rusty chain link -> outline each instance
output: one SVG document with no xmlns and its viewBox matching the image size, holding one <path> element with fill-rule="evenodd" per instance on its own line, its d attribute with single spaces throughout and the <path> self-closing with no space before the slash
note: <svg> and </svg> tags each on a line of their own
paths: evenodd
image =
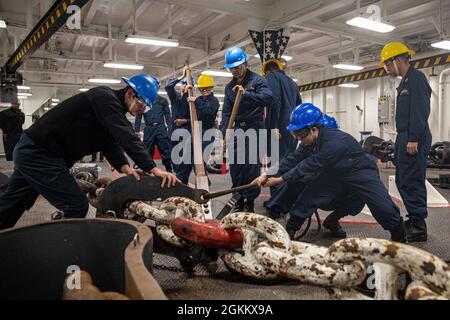
<svg viewBox="0 0 450 320">
<path fill-rule="evenodd" d="M 285 229 L 282 225 L 268 217 L 252 213 L 230 213 L 220 221 L 220 226 L 225 229 L 241 229 L 244 235 L 242 248 L 237 250 L 222 250 L 220 256 L 227 267 L 245 276 L 263 280 L 286 278 L 297 280 L 303 283 L 326 288 L 332 298 L 338 299 L 398 299 L 398 278 L 401 273 L 408 272 L 414 279 L 406 288 L 405 299 L 414 300 L 450 300 L 450 268 L 446 262 L 430 253 L 412 246 L 381 239 L 365 238 L 350 238 L 335 242 L 328 248 L 291 240 Z M 158 234 L 166 241 L 178 247 L 186 246 L 189 242 L 174 234 L 170 225 L 177 217 L 185 217 L 205 224 L 205 219 L 201 206 L 190 199 L 174 196 L 163 201 L 158 205 L 154 203 L 135 201 L 128 204 L 127 209 L 130 213 L 156 222 Z M 356 289 L 366 278 L 366 264 L 373 264 L 376 290 L 374 298 L 367 296 Z M 183 268 L 155 265 L 156 269 L 178 272 L 185 272 Z M 99 196 L 106 185 L 97 187 L 95 198 Z M 92 194 L 92 186 L 85 187 L 87 194 Z M 266 239 L 258 242 L 262 235 Z"/>
</svg>

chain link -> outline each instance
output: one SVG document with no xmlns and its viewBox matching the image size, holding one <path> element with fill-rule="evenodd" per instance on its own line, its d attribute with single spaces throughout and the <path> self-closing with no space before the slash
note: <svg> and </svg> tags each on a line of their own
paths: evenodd
<svg viewBox="0 0 450 320">
<path fill-rule="evenodd" d="M 220 256 L 228 268 L 246 276 L 261 279 L 288 278 L 298 280 L 304 283 L 325 287 L 333 299 L 398 299 L 397 281 L 400 273 L 405 271 L 412 275 L 415 280 L 406 287 L 405 298 L 413 300 L 450 300 L 450 267 L 446 262 L 426 251 L 407 245 L 380 239 L 362 238 L 354 238 L 337 241 L 328 248 L 290 240 L 289 236 L 282 225 L 268 217 L 252 213 L 232 213 L 221 220 L 220 226 L 226 229 L 241 229 L 244 235 L 243 247 L 240 251 L 232 250 L 223 250 Z M 177 217 L 186 217 L 204 224 L 205 220 L 200 205 L 187 198 L 175 197 L 164 200 L 160 206 L 139 201 L 131 202 L 127 208 L 134 215 L 153 220 L 157 223 L 157 231 L 164 240 L 178 246 L 182 246 L 188 243 L 173 233 L 169 224 Z M 356 288 L 366 279 L 366 271 L 364 263 L 373 263 L 376 289 L 375 298 L 369 297 Z M 155 269 L 176 272 L 187 272 L 184 268 L 154 264 Z M 264 235 L 267 240 L 258 242 L 260 235 Z"/>
</svg>

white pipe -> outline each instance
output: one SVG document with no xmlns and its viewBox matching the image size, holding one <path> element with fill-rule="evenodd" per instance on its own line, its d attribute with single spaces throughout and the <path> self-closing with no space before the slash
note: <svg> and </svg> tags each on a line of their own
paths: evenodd
<svg viewBox="0 0 450 320">
<path fill-rule="evenodd" d="M 439 127 L 440 141 L 447 140 L 447 138 L 444 126 L 444 95 L 445 89 L 443 81 L 445 76 L 447 76 L 450 72 L 450 68 L 448 68 L 443 70 L 440 74 L 439 79 Z"/>
</svg>

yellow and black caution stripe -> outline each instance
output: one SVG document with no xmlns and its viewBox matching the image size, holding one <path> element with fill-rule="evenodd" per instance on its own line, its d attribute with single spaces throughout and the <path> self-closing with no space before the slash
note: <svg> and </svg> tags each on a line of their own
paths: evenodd
<svg viewBox="0 0 450 320">
<path fill-rule="evenodd" d="M 14 72 L 19 68 L 26 58 L 30 56 L 54 34 L 60 27 L 64 25 L 71 14 L 66 12 L 68 8 L 73 5 L 77 6 L 81 9 L 89 0 L 57 0 L 34 28 L 16 50 L 7 62 L 4 68 L 9 72 Z"/>
<path fill-rule="evenodd" d="M 388 76 L 384 68 L 379 68 L 372 70 L 363 72 L 321 81 L 312 83 L 306 84 L 299 86 L 300 91 L 302 92 L 329 87 L 336 86 L 342 84 L 350 83 L 365 80 L 378 78 Z M 421 69 L 426 68 L 443 65 L 450 63 L 450 53 L 446 53 L 410 62 L 412 66 L 417 69 Z"/>
</svg>

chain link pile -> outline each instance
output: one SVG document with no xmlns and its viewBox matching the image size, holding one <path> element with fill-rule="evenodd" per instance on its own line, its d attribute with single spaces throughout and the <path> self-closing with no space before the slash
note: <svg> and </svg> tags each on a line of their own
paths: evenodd
<svg viewBox="0 0 450 320">
<path fill-rule="evenodd" d="M 381 239 L 367 238 L 350 238 L 335 242 L 328 248 L 302 242 L 292 241 L 282 225 L 268 217 L 253 213 L 240 212 L 229 214 L 217 223 L 217 230 L 243 230 L 243 248 L 232 250 L 226 247 L 220 247 L 220 257 L 228 268 L 248 277 L 263 280 L 286 278 L 297 280 L 306 284 L 320 286 L 326 288 L 331 297 L 335 299 L 399 299 L 398 290 L 399 275 L 407 271 L 415 280 L 408 285 L 404 298 L 408 300 L 450 300 L 450 267 L 441 259 L 425 251 L 412 246 Z M 126 216 L 133 215 L 154 221 L 159 235 L 166 241 L 178 247 L 188 246 L 190 242 L 175 234 L 171 226 L 176 219 L 182 217 L 190 219 L 197 224 L 207 224 L 201 205 L 189 199 L 181 197 L 171 197 L 157 204 L 153 202 L 133 201 L 128 204 Z M 76 179 L 80 186 L 88 195 L 93 206 L 109 182 L 98 178 L 94 183 Z M 355 289 L 366 280 L 366 264 L 374 264 L 376 290 L 374 298 L 368 296 Z M 210 222 L 207 228 L 212 228 Z"/>
</svg>

